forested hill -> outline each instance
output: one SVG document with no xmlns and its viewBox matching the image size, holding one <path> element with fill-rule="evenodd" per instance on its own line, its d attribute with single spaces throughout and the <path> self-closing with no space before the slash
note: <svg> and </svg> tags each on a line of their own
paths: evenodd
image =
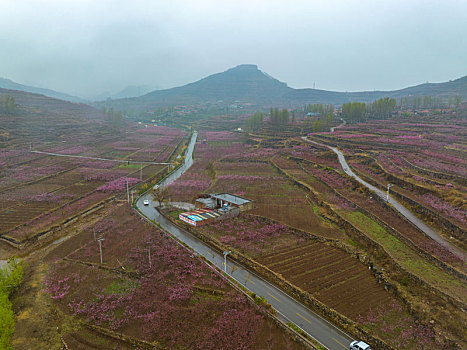
<svg viewBox="0 0 467 350">
<path fill-rule="evenodd" d="M 325 103 L 340 104 L 351 101 L 370 102 L 383 97 L 423 96 L 427 95 L 448 97 L 449 96 L 461 95 L 463 99 L 467 101 L 467 77 L 444 83 L 438 83 L 424 84 L 399 90 L 387 91 L 340 92 L 312 89 L 295 89 L 263 72 L 255 65 L 241 65 L 223 72 L 211 75 L 203 79 L 183 86 L 170 89 L 154 91 L 139 97 L 107 101 L 100 104 L 123 110 L 146 110 L 157 107 L 177 104 L 230 103 L 240 102 L 263 106 L 286 105 L 301 105 L 309 103 Z"/>
</svg>

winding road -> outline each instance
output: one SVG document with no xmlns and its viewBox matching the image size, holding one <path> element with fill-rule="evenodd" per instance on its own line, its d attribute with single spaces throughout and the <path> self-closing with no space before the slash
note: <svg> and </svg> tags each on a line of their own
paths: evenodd
<svg viewBox="0 0 467 350">
<path fill-rule="evenodd" d="M 286 322 L 294 323 L 318 342 L 328 349 L 333 350 L 340 350 L 347 349 L 352 339 L 351 337 L 320 316 L 273 285 L 234 261 L 227 259 L 227 274 L 250 291 L 264 297 L 275 309 L 279 318 Z M 136 206 L 144 216 L 151 220 L 157 221 L 163 229 L 191 248 L 197 254 L 202 256 L 223 272 L 224 269 L 224 258 L 222 253 L 213 249 L 187 231 L 175 225 L 160 214 L 154 206 L 152 194 L 146 193 L 138 199 Z M 187 149 L 185 164 L 162 181 L 158 186 L 165 186 L 176 180 L 180 176 L 193 164 L 192 155 L 197 136 L 195 131 Z M 152 205 L 144 206 L 144 200 L 149 200 Z"/>
<path fill-rule="evenodd" d="M 409 221 L 428 236 L 464 261 L 467 261 L 467 255 L 462 249 L 454 245 L 412 213 L 412 212 L 389 195 L 389 203 L 401 214 Z M 337 154 L 341 166 L 346 174 L 352 177 L 360 183 L 372 191 L 381 198 L 386 201 L 387 196 L 386 192 L 381 190 L 362 179 L 351 170 L 342 152 L 336 148 L 314 141 L 308 139 L 305 137 L 301 137 L 304 141 L 330 149 Z"/>
</svg>

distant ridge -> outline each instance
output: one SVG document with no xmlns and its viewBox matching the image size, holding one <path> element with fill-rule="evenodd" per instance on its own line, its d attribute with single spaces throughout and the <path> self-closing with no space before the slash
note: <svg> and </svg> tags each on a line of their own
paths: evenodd
<svg viewBox="0 0 467 350">
<path fill-rule="evenodd" d="M 71 102 L 80 103 L 86 103 L 87 101 L 78 97 L 74 96 L 48 89 L 41 88 L 20 84 L 8 79 L 2 78 L 0 76 L 0 88 L 27 92 L 39 94 L 46 96 L 63 100 Z"/>
<path fill-rule="evenodd" d="M 31 109 L 35 111 L 42 111 L 46 113 L 52 113 L 59 117 L 69 115 L 79 116 L 80 118 L 98 120 L 103 120 L 107 117 L 102 112 L 94 107 L 81 103 L 76 103 L 52 97 L 45 96 L 45 95 L 16 90 L 6 89 L 0 88 L 0 98 L 4 95 L 10 95 L 15 99 L 15 103 L 23 109 Z"/>
<path fill-rule="evenodd" d="M 319 103 L 340 104 L 350 101 L 370 102 L 382 97 L 391 97 L 398 98 L 406 96 L 421 96 L 425 95 L 445 97 L 459 95 L 467 101 L 467 76 L 451 81 L 443 83 L 428 83 L 393 91 L 338 92 L 314 89 L 295 89 L 263 72 L 255 64 L 243 64 L 219 73 L 214 74 L 192 83 L 182 86 L 169 89 L 154 91 L 140 97 L 119 99 L 104 103 L 108 106 L 124 110 L 149 110 L 157 107 L 177 104 L 222 103 L 226 104 L 240 102 L 263 106 L 286 106 L 301 105 L 309 103 Z"/>
</svg>

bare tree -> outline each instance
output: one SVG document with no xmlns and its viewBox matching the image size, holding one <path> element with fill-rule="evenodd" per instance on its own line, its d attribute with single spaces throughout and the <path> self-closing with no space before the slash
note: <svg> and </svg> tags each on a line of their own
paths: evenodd
<svg viewBox="0 0 467 350">
<path fill-rule="evenodd" d="M 160 187 L 160 186 L 156 188 L 152 191 L 154 198 L 159 204 L 159 206 L 162 206 L 162 204 L 167 202 L 169 198 L 170 194 L 170 193 L 167 187 Z"/>
</svg>

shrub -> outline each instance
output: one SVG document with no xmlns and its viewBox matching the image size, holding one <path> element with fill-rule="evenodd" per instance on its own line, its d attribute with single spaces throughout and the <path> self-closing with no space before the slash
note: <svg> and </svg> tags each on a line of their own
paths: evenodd
<svg viewBox="0 0 467 350">
<path fill-rule="evenodd" d="M 0 349 L 12 349 L 10 342 L 11 337 L 14 331 L 15 324 L 14 319 L 14 314 L 12 308 L 12 304 L 9 298 L 10 294 L 19 287 L 23 276 L 23 267 L 21 262 L 14 258 L 9 260 L 8 265 L 0 270 Z"/>
</svg>

